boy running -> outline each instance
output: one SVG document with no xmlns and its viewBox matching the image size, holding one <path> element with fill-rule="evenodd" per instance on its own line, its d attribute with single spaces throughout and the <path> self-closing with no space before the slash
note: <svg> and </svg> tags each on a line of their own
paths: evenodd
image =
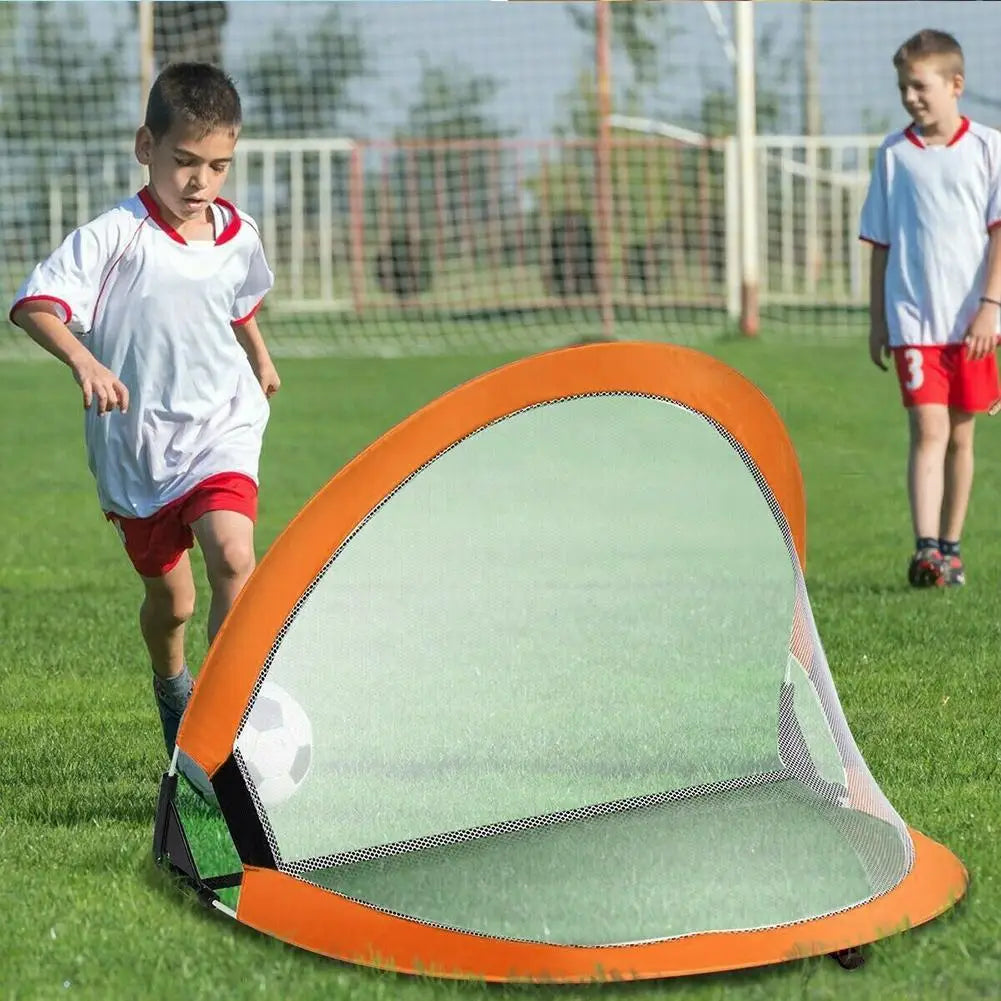
<svg viewBox="0 0 1001 1001">
<path fill-rule="evenodd" d="M 998 372 L 994 353 L 1001 313 L 1001 133 L 962 117 L 957 104 L 965 86 L 962 48 L 949 33 L 925 29 L 907 40 L 893 56 L 902 102 L 913 122 L 887 137 L 878 151 L 861 217 L 860 237 L 871 244 L 869 353 L 873 363 L 885 370 L 892 355 L 909 421 L 910 441 L 907 478 L 915 544 L 907 579 L 915 587 L 965 584 L 960 542 L 973 480 L 973 442 L 975 414 L 986 411 L 998 396 Z"/>
<path fill-rule="evenodd" d="M 204 554 L 211 595 L 208 628 L 210 641 L 255 565 L 253 534 L 257 505 L 259 456 L 271 397 L 281 384 L 253 315 L 274 282 L 254 220 L 220 197 L 241 127 L 241 104 L 233 83 L 220 69 L 205 63 L 180 63 L 167 67 L 155 81 L 135 143 L 135 158 L 149 170 L 149 185 L 75 231 L 47 259 L 36 266 L 16 296 L 9 318 L 46 350 L 69 366 L 82 391 L 88 459 L 102 509 L 117 530 L 145 589 L 138 619 L 152 665 L 154 690 L 167 750 L 172 753 L 179 723 L 194 683 L 184 658 L 184 629 L 194 610 L 195 589 L 188 552 L 196 538 Z"/>
</svg>

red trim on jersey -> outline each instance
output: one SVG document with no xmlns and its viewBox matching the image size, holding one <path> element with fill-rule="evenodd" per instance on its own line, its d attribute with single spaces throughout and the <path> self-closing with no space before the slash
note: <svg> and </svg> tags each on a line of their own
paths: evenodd
<svg viewBox="0 0 1001 1001">
<path fill-rule="evenodd" d="M 245 324 L 251 320 L 260 309 L 264 301 L 262 297 L 253 308 L 250 312 L 240 319 L 232 320 L 231 323 L 234 326 L 240 326 Z"/>
<path fill-rule="evenodd" d="M 868 243 L 873 246 L 889 250 L 890 244 L 881 242 L 863 235 L 859 235 L 859 240 Z"/>
<path fill-rule="evenodd" d="M 187 241 L 165 220 L 159 206 L 153 197 L 148 187 L 145 187 L 139 191 L 138 195 L 149 215 L 165 233 L 170 238 L 183 245 L 187 245 Z"/>
<path fill-rule="evenodd" d="M 160 208 L 147 186 L 138 192 L 139 197 L 149 214 L 162 230 L 173 240 L 183 245 L 187 245 L 187 240 L 164 219 Z M 217 246 L 229 241 L 236 236 L 241 226 L 241 219 L 234 205 L 221 198 L 217 198 L 214 203 L 229 211 L 230 219 L 223 231 L 214 241 Z"/>
<path fill-rule="evenodd" d="M 960 124 L 954 135 L 947 144 L 949 146 L 956 144 L 959 140 L 969 129 L 970 125 L 970 121 L 966 116 L 962 116 Z"/>
<path fill-rule="evenodd" d="M 68 303 L 64 300 L 55 296 L 44 294 L 39 294 L 25 297 L 15 302 L 11 308 L 8 317 L 11 323 L 14 322 L 13 318 L 16 311 L 25 304 L 38 301 L 46 301 L 53 302 L 60 306 L 65 312 L 66 316 L 63 322 L 68 325 L 72 317 L 72 310 Z"/>
<path fill-rule="evenodd" d="M 227 242 L 236 236 L 240 229 L 242 221 L 240 216 L 234 205 L 221 197 L 215 198 L 215 204 L 219 205 L 230 212 L 230 219 L 223 231 L 215 241 L 217 246 Z"/>
<path fill-rule="evenodd" d="M 911 143 L 920 148 L 927 148 L 927 144 L 917 130 L 916 124 L 912 122 L 904 131 L 904 135 Z M 945 145 L 950 146 L 956 144 L 969 129 L 970 125 L 970 119 L 965 116 L 961 116 L 960 123 L 956 131 L 950 139 Z"/>
<path fill-rule="evenodd" d="M 90 325 L 92 329 L 95 325 L 100 302 L 112 274 L 119 263 L 139 236 L 142 229 L 148 220 L 148 217 L 141 220 L 134 233 L 125 247 L 106 272 L 99 289 L 98 295 L 95 300 Z"/>
<path fill-rule="evenodd" d="M 991 232 L 1001 226 L 1001 219 L 997 219 L 988 224 L 987 229 L 988 232 Z"/>
</svg>

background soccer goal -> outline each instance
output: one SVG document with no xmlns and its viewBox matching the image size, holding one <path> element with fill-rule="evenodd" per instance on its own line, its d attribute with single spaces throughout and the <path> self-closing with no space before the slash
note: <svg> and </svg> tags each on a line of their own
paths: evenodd
<svg viewBox="0 0 1001 1001">
<path fill-rule="evenodd" d="M 890 58 L 896 45 L 927 22 L 954 30 L 967 50 L 970 86 L 964 109 L 990 125 L 999 117 L 997 101 L 988 100 L 992 19 L 990 5 L 943 3 L 487 3 L 357 4 L 174 2 L 98 3 L 0 4 L 0 224 L 4 233 L 0 285 L 8 300 L 30 266 L 76 226 L 140 186 L 130 145 L 150 78 L 169 59 L 206 58 L 223 64 L 242 89 L 246 124 L 225 193 L 259 221 L 278 282 L 263 314 L 263 328 L 279 355 L 447 353 L 468 350 L 522 353 L 596 335 L 696 342 L 729 329 L 753 329 L 741 285 L 754 284 L 762 331 L 856 335 L 865 325 L 868 252 L 855 237 L 871 156 L 885 131 L 903 123 Z M 753 93 L 742 68 L 737 6 L 753 15 Z M 753 102 L 757 131 L 744 158 L 738 133 L 738 90 Z M 34 351 L 16 331 L 3 331 L 0 352 Z M 843 55 L 850 51 L 857 70 L 843 74 Z"/>
</svg>

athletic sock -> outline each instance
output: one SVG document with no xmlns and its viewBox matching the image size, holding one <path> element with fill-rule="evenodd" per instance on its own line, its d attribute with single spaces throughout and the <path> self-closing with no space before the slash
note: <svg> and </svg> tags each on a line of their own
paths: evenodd
<svg viewBox="0 0 1001 1001">
<path fill-rule="evenodd" d="M 930 537 L 918 537 L 916 540 L 916 550 L 919 551 L 927 549 L 939 549 L 940 543 L 938 539 Z"/>
<path fill-rule="evenodd" d="M 187 665 L 185 663 L 180 673 L 174 677 L 165 679 L 160 677 L 154 673 L 154 690 L 158 698 L 171 709 L 178 713 L 183 713 L 193 689 L 194 682 Z"/>
<path fill-rule="evenodd" d="M 949 556 L 960 557 L 960 540 L 953 541 L 940 539 L 938 545 L 940 550 L 944 556 Z"/>
</svg>

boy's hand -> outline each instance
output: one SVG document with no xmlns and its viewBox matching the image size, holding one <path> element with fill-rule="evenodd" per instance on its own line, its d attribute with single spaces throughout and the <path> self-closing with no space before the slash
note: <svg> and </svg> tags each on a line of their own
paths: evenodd
<svg viewBox="0 0 1001 1001">
<path fill-rule="evenodd" d="M 994 349 L 997 341 L 998 317 L 998 307 L 990 303 L 982 303 L 969 327 L 964 339 L 967 349 L 967 356 L 969 360 L 974 361 L 987 357 Z"/>
<path fill-rule="evenodd" d="M 234 334 L 246 354 L 252 370 L 268 400 L 277 392 L 281 384 L 278 374 L 263 339 L 255 318 L 251 316 L 247 321 L 233 324 Z"/>
<path fill-rule="evenodd" d="M 890 356 L 889 339 L 888 331 L 884 328 L 871 327 L 869 337 L 869 352 L 872 363 L 884 371 L 888 371 L 888 367 L 886 363 Z"/>
<path fill-rule="evenodd" d="M 270 357 L 266 355 L 253 365 L 254 371 L 262 390 L 269 399 L 277 392 L 281 385 L 280 379 L 276 369 Z"/>
<path fill-rule="evenodd" d="M 82 389 L 84 409 L 89 409 L 92 403 L 96 403 L 98 415 L 103 415 L 112 411 L 117 407 L 123 414 L 127 412 L 129 403 L 129 393 L 127 387 L 112 372 L 91 356 L 73 365 L 72 370 L 75 379 Z"/>
</svg>

